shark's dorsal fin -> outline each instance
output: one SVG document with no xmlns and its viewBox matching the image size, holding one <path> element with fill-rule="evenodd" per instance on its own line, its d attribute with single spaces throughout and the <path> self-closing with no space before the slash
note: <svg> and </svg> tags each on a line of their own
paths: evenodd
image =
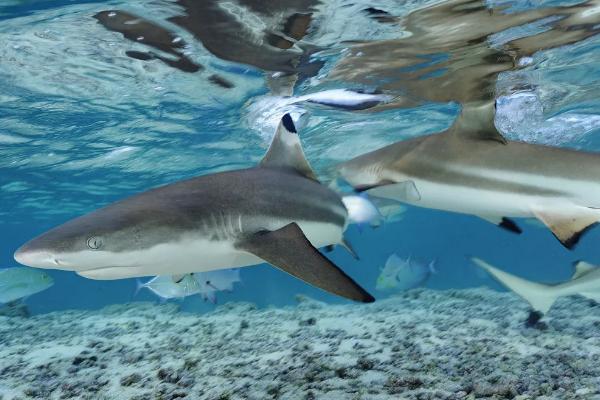
<svg viewBox="0 0 600 400">
<path fill-rule="evenodd" d="M 295 170 L 309 179 L 318 180 L 308 161 L 306 160 L 296 128 L 292 119 L 288 112 L 282 118 L 268 150 L 259 165 L 262 167 L 270 167 L 289 168 Z"/>
<path fill-rule="evenodd" d="M 595 269 L 597 267 L 593 265 L 584 261 L 578 261 L 574 263 L 574 266 L 575 270 L 571 279 L 574 280 L 583 276 Z"/>
<path fill-rule="evenodd" d="M 504 144 L 508 142 L 497 129 L 494 122 L 495 114 L 496 110 L 495 105 L 495 101 L 491 101 L 467 103 L 462 105 L 462 109 L 454 124 L 449 128 L 448 132 L 460 138 L 465 138 L 479 140 L 490 140 Z"/>
</svg>

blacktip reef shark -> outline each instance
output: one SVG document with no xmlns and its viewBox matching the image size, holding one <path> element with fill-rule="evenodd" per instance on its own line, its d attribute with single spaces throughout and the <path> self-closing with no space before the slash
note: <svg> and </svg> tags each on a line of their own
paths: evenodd
<svg viewBox="0 0 600 400">
<path fill-rule="evenodd" d="M 502 284 L 515 293 L 530 304 L 533 310 L 528 320 L 528 325 L 534 325 L 542 316 L 548 312 L 556 300 L 560 297 L 574 295 L 580 295 L 600 303 L 600 268 L 586 262 L 581 261 L 574 263 L 575 270 L 571 279 L 566 282 L 555 284 L 543 284 L 526 280 L 503 271 L 478 258 L 470 258 L 474 263 L 486 271 Z"/>
<path fill-rule="evenodd" d="M 375 299 L 318 251 L 319 247 L 344 243 L 343 233 L 348 221 L 348 212 L 338 194 L 318 182 L 304 154 L 291 117 L 287 113 L 282 119 L 268 151 L 257 167 L 205 175 L 167 185 L 135 195 L 70 221 L 33 239 L 17 250 L 14 256 L 19 263 L 33 267 L 68 270 L 90 279 L 115 279 L 156 275 L 174 275 L 174 280 L 188 273 L 247 266 L 266 262 L 318 288 L 355 301 L 371 302 Z"/>
<path fill-rule="evenodd" d="M 475 215 L 517 233 L 522 231 L 510 218 L 537 218 L 549 228 L 565 247 L 572 248 L 578 241 L 582 233 L 600 220 L 600 154 L 506 140 L 494 126 L 494 101 L 465 105 L 456 121 L 447 131 L 395 143 L 341 164 L 339 170 L 343 178 L 358 190 L 367 190 L 370 195 L 395 200 L 422 207 Z"/>
</svg>

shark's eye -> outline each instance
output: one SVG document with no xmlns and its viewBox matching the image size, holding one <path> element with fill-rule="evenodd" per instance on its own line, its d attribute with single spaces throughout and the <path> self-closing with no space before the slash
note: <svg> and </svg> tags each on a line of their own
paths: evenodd
<svg viewBox="0 0 600 400">
<path fill-rule="evenodd" d="M 90 249 L 95 250 L 97 250 L 101 248 L 103 244 L 103 241 L 102 237 L 98 236 L 93 236 L 87 239 L 87 245 Z"/>
</svg>

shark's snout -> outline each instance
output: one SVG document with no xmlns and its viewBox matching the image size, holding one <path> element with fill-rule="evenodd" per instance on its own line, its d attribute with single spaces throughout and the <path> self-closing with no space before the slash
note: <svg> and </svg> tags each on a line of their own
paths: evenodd
<svg viewBox="0 0 600 400">
<path fill-rule="evenodd" d="M 37 268 L 56 268 L 60 266 L 60 262 L 54 254 L 46 250 L 36 248 L 28 243 L 20 247 L 14 254 L 14 259 L 19 263 L 26 266 Z"/>
</svg>

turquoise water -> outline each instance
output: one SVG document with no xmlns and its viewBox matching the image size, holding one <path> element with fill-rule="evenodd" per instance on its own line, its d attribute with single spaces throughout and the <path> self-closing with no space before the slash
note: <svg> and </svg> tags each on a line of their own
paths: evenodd
<svg viewBox="0 0 600 400">
<path fill-rule="evenodd" d="M 0 222 L 0 267 L 18 266 L 12 255 L 21 244 L 57 225 L 133 194 L 189 177 L 257 165 L 267 148 L 277 123 L 284 111 L 299 110 L 272 95 L 264 77 L 269 43 L 253 44 L 254 64 L 241 57 L 235 41 L 225 33 L 241 29 L 234 24 L 220 31 L 203 20 L 202 35 L 168 19 L 175 15 L 185 15 L 188 1 L 36 1 L 0 0 Z M 272 8 L 253 1 L 230 2 L 236 21 L 261 33 L 280 30 L 285 13 L 312 14 L 311 25 L 300 42 L 305 45 L 310 72 L 305 72 L 292 91 L 295 96 L 336 88 L 383 89 L 387 94 L 409 98 L 414 103 L 406 107 L 397 102 L 357 112 L 313 105 L 297 106 L 305 113 L 299 134 L 307 157 L 324 182 L 332 180 L 335 164 L 395 142 L 448 129 L 459 112 L 460 104 L 422 95 L 420 87 L 401 90 L 406 78 L 417 83 L 452 72 L 445 68 L 419 78 L 403 76 L 406 70 L 395 64 L 402 47 L 391 42 L 407 36 L 401 20 L 413 11 L 442 1 L 382 1 L 377 7 L 382 13 L 364 11 L 371 5 L 358 3 L 306 1 L 284 1 Z M 424 285 L 432 289 L 461 289 L 486 286 L 502 292 L 506 289 L 473 266 L 468 256 L 479 256 L 510 272 L 535 281 L 558 282 L 569 279 L 575 259 L 600 264 L 597 244 L 600 239 L 600 228 L 591 229 L 572 252 L 562 247 L 547 228 L 517 219 L 524 232 L 518 236 L 475 217 L 407 205 L 400 221 L 382 224 L 379 228 L 350 226 L 345 234 L 361 258 L 356 260 L 340 246 L 326 255 L 379 300 L 397 294 L 377 292 L 375 282 L 390 253 L 436 261 L 436 271 Z M 497 97 L 496 127 L 509 139 L 600 152 L 600 49 L 600 20 L 590 24 L 580 40 L 554 45 L 551 38 L 527 59 L 524 68 L 508 68 L 490 78 Z M 55 285 L 24 300 L 32 315 L 72 309 L 96 310 L 108 305 L 158 300 L 150 291 L 135 292 L 136 280 L 93 281 L 65 271 L 51 270 Z M 185 72 L 156 59 L 144 61 L 127 56 L 126 51 L 159 51 L 105 28 L 92 16 L 104 10 L 124 10 L 155 22 L 184 39 L 186 46 L 181 53 L 203 67 L 199 72 Z M 241 281 L 232 292 L 218 294 L 218 305 L 234 301 L 253 302 L 259 307 L 295 305 L 297 293 L 329 303 L 351 304 L 310 286 L 269 266 L 261 265 L 241 269 Z M 552 30 L 553 16 L 542 13 L 534 22 L 507 24 L 486 38 L 485 48 L 501 48 L 514 39 Z M 514 18 L 527 12 L 584 3 L 575 1 L 493 1 L 475 3 Z M 183 310 L 202 314 L 217 307 L 194 295 L 179 302 Z M 377 65 L 361 64 L 359 42 L 382 43 L 383 48 L 370 55 Z M 439 49 L 416 70 L 453 57 Z M 213 83 L 216 75 L 230 84 L 228 88 Z M 494 65 L 496 58 L 473 61 Z M 393 18 L 393 22 L 377 20 L 376 15 Z M 600 4 L 589 2 L 597 14 Z M 209 41 L 212 34 L 223 39 Z"/>
<path fill-rule="evenodd" d="M 158 61 L 146 63 L 127 57 L 124 52 L 136 46 L 114 32 L 108 32 L 91 17 L 98 11 L 120 7 L 118 2 L 31 2 L 13 2 L 0 8 L 3 21 L 0 28 L 3 39 L 0 102 L 2 120 L 1 177 L 1 214 L 4 230 L 0 259 L 3 266 L 16 266 L 11 254 L 20 244 L 54 226 L 116 200 L 159 185 L 202 174 L 254 165 L 266 150 L 277 117 L 254 111 L 253 107 L 268 93 L 261 70 L 255 67 L 217 59 L 185 31 L 177 29 L 189 44 L 189 52 L 214 72 L 235 83 L 235 89 L 220 88 L 208 83 L 206 70 L 194 75 L 169 68 Z M 378 230 L 349 228 L 348 236 L 362 259 L 356 262 L 340 248 L 329 255 L 367 288 L 373 288 L 381 266 L 391 253 L 437 260 L 439 272 L 427 284 L 434 288 L 458 288 L 496 284 L 484 276 L 479 276 L 464 256 L 473 255 L 491 258 L 507 269 L 550 282 L 568 277 L 573 259 L 597 260 L 594 243 L 600 233 L 593 229 L 572 253 L 557 245 L 547 230 L 524 223 L 524 235 L 512 235 L 473 217 L 409 207 L 400 223 L 387 224 Z M 599 85 L 597 37 L 592 37 L 577 44 L 535 53 L 531 66 L 501 76 L 499 86 L 511 79 L 528 79 L 536 87 L 501 99 L 497 124 L 507 137 L 590 150 L 599 150 L 595 137 L 600 130 L 599 103 L 593 96 Z M 311 106 L 310 120 L 300 133 L 307 157 L 326 180 L 336 163 L 396 141 L 445 129 L 456 116 L 456 105 L 433 103 L 414 108 L 353 113 Z M 69 308 L 92 308 L 131 300 L 136 285 L 132 280 L 97 282 L 56 271 L 56 286 L 28 300 L 32 312 L 45 312 Z M 328 46 L 314 57 L 326 61 L 322 72 L 296 86 L 295 95 L 333 88 L 353 87 L 351 82 L 328 80 L 327 73 L 348 47 L 349 39 L 374 40 L 392 35 L 376 31 L 377 24 L 362 14 L 356 15 L 359 30 L 349 33 L 335 16 L 325 15 L 317 22 L 330 29 L 327 36 L 310 40 L 327 41 Z M 248 300 L 261 304 L 288 304 L 298 291 L 331 301 L 337 300 L 265 266 L 242 270 L 243 285 L 222 300 Z M 152 18 L 175 11 L 168 2 L 141 2 L 124 8 Z M 418 5 L 409 3 L 392 7 L 393 15 L 404 15 Z M 184 307 L 206 309 L 200 301 L 187 299 Z M 151 294 L 142 292 L 136 300 L 152 299 Z"/>
</svg>

